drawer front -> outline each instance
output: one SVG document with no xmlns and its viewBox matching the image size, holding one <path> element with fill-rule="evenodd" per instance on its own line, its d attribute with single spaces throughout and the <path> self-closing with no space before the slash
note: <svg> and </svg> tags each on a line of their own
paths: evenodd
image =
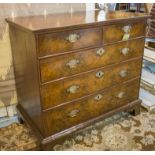
<svg viewBox="0 0 155 155">
<path fill-rule="evenodd" d="M 67 31 L 65 32 L 48 34 L 40 35 L 38 38 L 38 44 L 39 56 L 42 57 L 42 56 L 56 54 L 65 52 L 90 46 L 91 47 L 96 46 L 101 44 L 102 40 L 102 28 L 88 28 L 90 29 L 86 29 Z"/>
<path fill-rule="evenodd" d="M 98 48 L 92 49 L 70 54 L 44 59 L 40 61 L 41 81 L 41 82 L 45 82 L 56 79 L 61 78 L 75 74 L 97 68 L 102 67 L 105 65 L 107 65 L 123 61 L 132 58 L 140 56 L 143 54 L 144 44 L 144 39 L 139 39 L 137 40 L 133 40 L 116 44 L 112 45 L 105 46 L 102 48 Z M 137 44 L 138 46 L 140 48 L 137 48 Z"/>
<path fill-rule="evenodd" d="M 137 99 L 138 99 L 139 85 L 139 79 L 128 82 L 127 82 L 119 86 L 113 87 L 108 90 L 105 92 L 100 92 L 96 94 L 89 97 L 89 98 L 74 102 L 51 110 L 46 112 L 44 112 L 45 131 L 46 135 L 50 135 L 59 132 L 83 122 L 96 117 L 118 107 L 120 107 L 125 104 L 129 103 Z"/>
<path fill-rule="evenodd" d="M 137 23 L 133 23 L 123 24 L 119 24 L 107 26 L 106 25 L 103 29 L 103 42 L 104 44 L 120 41 L 125 41 L 136 37 L 145 36 L 145 22 L 139 22 Z"/>
<path fill-rule="evenodd" d="M 94 92 L 111 86 L 120 82 L 127 81 L 125 80 L 131 79 L 140 75 L 141 67 L 141 59 L 136 59 L 133 61 L 134 60 L 124 63 L 122 63 L 116 66 L 102 69 L 90 72 L 86 74 L 82 74 L 78 76 L 55 82 L 54 82 L 47 84 L 41 86 L 41 91 L 42 105 L 43 109 L 49 108 L 55 106 L 64 102 L 70 101 L 89 94 Z"/>
</svg>

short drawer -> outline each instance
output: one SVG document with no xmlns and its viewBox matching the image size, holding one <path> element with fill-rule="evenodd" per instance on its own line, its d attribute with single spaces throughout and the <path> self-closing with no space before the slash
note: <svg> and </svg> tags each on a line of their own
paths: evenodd
<svg viewBox="0 0 155 155">
<path fill-rule="evenodd" d="M 127 23 L 112 25 L 104 26 L 103 29 L 103 42 L 104 44 L 111 43 L 119 41 L 125 41 L 133 38 L 145 36 L 145 22 L 137 22 L 135 23 L 129 23 L 125 24 Z"/>
<path fill-rule="evenodd" d="M 41 60 L 40 63 L 41 82 L 45 82 L 53 80 L 60 78 L 62 78 L 82 72 L 89 71 L 87 70 L 98 68 L 107 65 L 120 62 L 125 60 L 143 55 L 144 45 L 144 39 L 136 39 L 138 40 L 133 40 L 116 44 L 112 45 L 105 46 L 100 48 L 96 48 L 79 52 L 70 54 L 60 55 L 62 56 L 53 57 Z M 138 49 L 137 47 L 138 44 Z"/>
<path fill-rule="evenodd" d="M 119 86 L 116 86 L 111 88 L 106 91 L 99 92 L 95 94 L 88 97 L 88 98 L 71 103 L 48 111 L 43 113 L 44 119 L 45 132 L 47 136 L 53 134 L 57 133 L 64 130 L 74 126 L 101 115 L 107 112 L 123 105 L 131 102 L 137 99 L 138 99 L 139 87 L 139 79 L 128 82 L 127 82 Z"/>
<path fill-rule="evenodd" d="M 38 37 L 38 49 L 39 55 L 40 57 L 44 56 L 57 54 L 59 53 L 63 53 L 69 51 L 75 50 L 86 47 L 91 47 L 100 45 L 102 41 L 102 28 L 100 27 L 96 27 L 98 28 L 92 28 L 76 30 L 68 31 L 63 32 L 46 34 L 40 35 Z"/>
<path fill-rule="evenodd" d="M 133 78 L 134 77 L 140 76 L 141 68 L 141 59 L 137 59 L 123 63 L 121 63 L 118 65 L 106 68 L 104 68 L 93 71 L 73 77 L 42 85 L 41 88 L 41 96 L 43 110 L 60 104 L 66 102 L 71 101 L 78 98 L 89 94 L 99 90 L 104 89 L 111 86 L 116 84 Z"/>
</svg>

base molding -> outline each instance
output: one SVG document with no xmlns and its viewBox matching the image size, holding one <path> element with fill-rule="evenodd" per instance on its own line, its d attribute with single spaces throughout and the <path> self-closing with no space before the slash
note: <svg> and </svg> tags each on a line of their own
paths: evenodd
<svg viewBox="0 0 155 155">
<path fill-rule="evenodd" d="M 50 150 L 55 144 L 60 143 L 67 138 L 69 138 L 71 136 L 70 134 L 80 130 L 90 125 L 91 124 L 111 116 L 117 113 L 125 111 L 131 111 L 131 114 L 136 115 L 140 113 L 140 108 L 141 100 L 139 99 L 137 100 L 136 100 L 120 107 L 116 109 L 110 111 L 104 114 L 92 119 L 85 122 L 72 127 L 63 131 L 48 137 L 44 138 L 43 137 L 43 136 L 34 125 L 32 121 L 25 112 L 19 104 L 17 107 L 17 108 L 19 112 L 22 116 L 25 121 L 31 128 L 39 139 L 40 141 L 41 149 L 46 150 Z"/>
</svg>

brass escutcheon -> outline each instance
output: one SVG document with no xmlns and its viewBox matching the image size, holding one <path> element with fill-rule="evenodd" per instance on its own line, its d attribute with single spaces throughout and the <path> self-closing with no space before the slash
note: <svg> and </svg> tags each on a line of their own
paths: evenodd
<svg viewBox="0 0 155 155">
<path fill-rule="evenodd" d="M 97 101 L 101 100 L 103 96 L 100 94 L 98 94 L 93 98 Z"/>
<path fill-rule="evenodd" d="M 106 51 L 102 48 L 98 49 L 96 53 L 98 56 L 102 56 L 105 52 Z"/>
<path fill-rule="evenodd" d="M 104 73 L 105 72 L 99 71 L 96 73 L 96 77 L 99 78 L 103 77 Z"/>
</svg>

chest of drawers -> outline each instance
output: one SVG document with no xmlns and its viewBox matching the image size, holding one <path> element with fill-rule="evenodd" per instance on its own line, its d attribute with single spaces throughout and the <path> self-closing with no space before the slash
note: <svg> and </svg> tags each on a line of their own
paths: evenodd
<svg viewBox="0 0 155 155">
<path fill-rule="evenodd" d="M 48 144 L 53 144 L 59 140 L 69 135 L 73 132 L 89 125 L 89 124 L 102 119 L 120 111 L 131 110 L 138 115 L 140 105 L 139 94 L 139 86 L 141 71 L 145 35 L 146 21 L 149 16 L 145 14 L 118 12 L 102 12 L 96 11 L 56 14 L 24 17 L 12 18 L 8 18 L 7 21 L 9 24 L 14 68 L 17 92 L 19 104 L 17 106 L 18 110 L 23 118 L 35 132 L 44 148 L 48 148 Z"/>
</svg>

